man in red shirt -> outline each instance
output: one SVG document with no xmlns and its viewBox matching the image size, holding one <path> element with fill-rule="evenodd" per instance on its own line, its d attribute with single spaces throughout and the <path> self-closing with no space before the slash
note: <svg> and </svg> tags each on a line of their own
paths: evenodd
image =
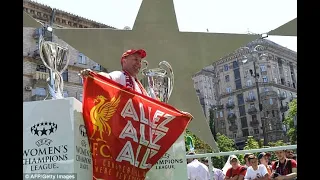
<svg viewBox="0 0 320 180">
<path fill-rule="evenodd" d="M 240 165 L 240 161 L 238 160 L 237 156 L 233 155 L 231 155 L 229 160 L 232 167 L 228 169 L 226 173 L 225 180 L 243 180 L 246 173 L 246 167 Z"/>
<path fill-rule="evenodd" d="M 273 163 L 272 168 L 272 172 L 273 170 L 271 177 L 275 179 L 276 180 L 292 179 L 297 177 L 297 163 L 294 159 L 290 159 L 286 158 L 286 154 L 285 150 L 278 150 L 280 151 L 275 151 L 276 157 L 277 155 L 278 160 Z"/>
</svg>

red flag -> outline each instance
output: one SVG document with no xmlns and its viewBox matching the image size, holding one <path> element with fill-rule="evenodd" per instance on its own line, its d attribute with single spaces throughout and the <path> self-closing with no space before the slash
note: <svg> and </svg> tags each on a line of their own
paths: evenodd
<svg viewBox="0 0 320 180">
<path fill-rule="evenodd" d="M 183 132 L 192 118 L 190 114 L 182 112 L 169 105 L 138 93 L 96 73 L 91 73 L 90 76 L 84 79 L 83 106 L 83 115 L 90 144 L 93 161 L 93 179 L 116 180 L 144 180 L 148 171 L 165 153 L 173 144 Z"/>
</svg>

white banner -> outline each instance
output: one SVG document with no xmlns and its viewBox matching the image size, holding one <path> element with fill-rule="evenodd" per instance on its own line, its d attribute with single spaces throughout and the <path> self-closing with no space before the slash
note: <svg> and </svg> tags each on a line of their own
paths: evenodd
<svg viewBox="0 0 320 180">
<path fill-rule="evenodd" d="M 92 180 L 92 161 L 88 139 L 86 135 L 85 128 L 82 116 L 82 103 L 72 97 L 64 99 L 27 102 L 23 102 L 23 169 L 24 173 L 51 173 L 55 174 L 70 173 L 76 174 L 78 180 Z"/>
<path fill-rule="evenodd" d="M 152 168 L 147 174 L 146 176 L 146 180 L 187 180 L 187 169 L 186 152 L 184 134 L 182 134 L 161 159 Z"/>
</svg>

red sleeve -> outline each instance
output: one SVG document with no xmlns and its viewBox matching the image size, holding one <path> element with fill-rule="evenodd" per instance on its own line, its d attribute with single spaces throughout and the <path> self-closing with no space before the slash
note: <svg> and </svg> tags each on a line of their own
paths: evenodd
<svg viewBox="0 0 320 180">
<path fill-rule="evenodd" d="M 291 159 L 291 164 L 292 168 L 297 168 L 297 162 L 293 159 Z"/>
<path fill-rule="evenodd" d="M 248 170 L 244 169 L 246 170 L 241 170 L 243 171 L 239 174 L 245 176 L 246 175 L 246 171 Z M 246 167 L 241 167 L 244 168 Z"/>
<path fill-rule="evenodd" d="M 276 165 L 275 161 L 273 164 L 272 162 L 272 170 L 276 170 L 276 168 L 275 163 Z"/>
<path fill-rule="evenodd" d="M 226 176 L 230 178 L 231 176 L 231 168 L 229 168 L 226 173 Z"/>
</svg>

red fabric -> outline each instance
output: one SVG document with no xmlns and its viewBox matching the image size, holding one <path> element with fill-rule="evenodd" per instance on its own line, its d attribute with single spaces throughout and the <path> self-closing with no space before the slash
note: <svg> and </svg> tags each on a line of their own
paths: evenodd
<svg viewBox="0 0 320 180">
<path fill-rule="evenodd" d="M 190 114 L 182 112 L 169 105 L 153 99 L 142 94 L 136 92 L 131 89 L 114 82 L 108 78 L 92 72 L 87 78 L 84 78 L 83 115 L 84 121 L 87 129 L 87 133 L 90 144 L 93 161 L 93 179 L 115 180 L 122 179 L 129 179 L 144 180 L 146 174 L 155 163 L 159 160 L 178 138 L 183 132 L 192 118 Z"/>
<path fill-rule="evenodd" d="M 273 163 L 272 166 L 272 170 L 274 170 L 278 172 L 279 172 L 280 170 L 282 175 L 286 175 L 289 174 L 289 167 L 287 163 L 285 167 L 282 167 L 286 164 L 284 163 L 277 162 L 281 164 Z M 291 162 L 291 168 L 297 168 L 297 163 L 294 159 L 290 159 Z M 286 159 L 287 162 L 289 159 Z"/>
<path fill-rule="evenodd" d="M 228 177 L 233 177 L 237 175 L 241 175 L 245 176 L 246 172 L 247 171 L 243 169 L 246 167 L 242 166 L 240 166 L 236 169 L 233 169 L 232 167 L 227 170 L 226 175 Z"/>
</svg>

